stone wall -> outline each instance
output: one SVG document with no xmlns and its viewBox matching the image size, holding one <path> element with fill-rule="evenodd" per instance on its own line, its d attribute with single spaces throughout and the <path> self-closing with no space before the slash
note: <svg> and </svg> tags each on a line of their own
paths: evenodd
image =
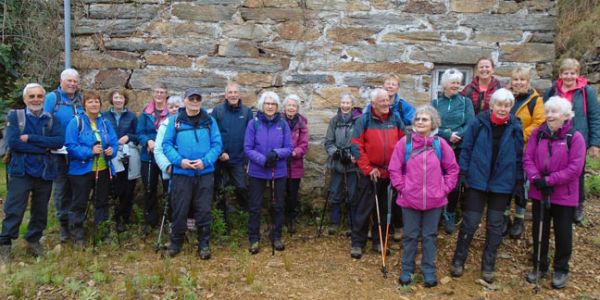
<svg viewBox="0 0 600 300">
<path fill-rule="evenodd" d="M 228 79 L 241 83 L 244 102 L 253 106 L 258 94 L 265 90 L 273 90 L 283 97 L 292 92 L 304 98 L 300 112 L 309 118 L 310 150 L 306 158 L 306 177 L 302 184 L 304 192 L 319 192 L 322 186 L 326 159 L 322 142 L 329 119 L 334 115 L 340 92 L 352 92 L 364 103 L 369 91 L 380 84 L 387 73 L 396 73 L 400 78 L 401 96 L 415 104 L 429 102 L 433 68 L 440 64 L 473 65 L 480 56 L 491 56 L 497 64 L 496 74 L 505 78 L 516 65 L 527 65 L 535 68 L 534 86 L 541 88 L 549 87 L 552 74 L 552 62 L 555 57 L 553 41 L 556 18 L 554 1 L 546 0 L 521 1 L 483 0 L 464 1 L 452 0 L 211 0 L 185 1 L 143 0 L 129 1 L 99 0 L 75 0 L 73 66 L 83 72 L 83 87 L 104 90 L 119 87 L 130 89 L 133 95 L 130 107 L 138 113 L 149 96 L 152 84 L 158 81 L 166 83 L 171 93 L 179 93 L 188 87 L 199 87 L 204 91 L 205 107 L 210 108 L 222 99 L 224 86 Z"/>
</svg>

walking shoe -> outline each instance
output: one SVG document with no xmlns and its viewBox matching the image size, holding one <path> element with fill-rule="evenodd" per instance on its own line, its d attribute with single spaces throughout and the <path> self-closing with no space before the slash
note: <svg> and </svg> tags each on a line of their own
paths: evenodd
<svg viewBox="0 0 600 300">
<path fill-rule="evenodd" d="M 539 279 L 543 278 L 547 275 L 548 271 L 549 270 L 542 271 L 541 269 L 538 273 L 535 269 L 533 271 L 527 274 L 526 278 L 527 282 L 532 283 L 532 284 L 537 282 L 535 281 L 539 281 Z"/>
<path fill-rule="evenodd" d="M 351 250 L 351 257 L 355 259 L 361 259 L 363 253 L 362 252 L 362 247 L 352 247 Z"/>
<path fill-rule="evenodd" d="M 334 235 L 336 234 L 339 227 L 339 225 L 337 224 L 330 224 L 328 228 L 328 235 Z"/>
<path fill-rule="evenodd" d="M 68 241 L 70 234 L 69 230 L 68 223 L 64 222 L 61 221 L 59 232 L 59 239 L 60 243 L 65 243 Z"/>
<path fill-rule="evenodd" d="M 172 242 L 171 242 L 168 247 L 167 249 L 167 253 L 169 256 L 170 257 L 174 257 L 180 253 L 181 251 L 181 245 L 178 245 Z"/>
<path fill-rule="evenodd" d="M 509 235 L 511 239 L 520 239 L 524 229 L 524 218 L 515 217 L 513 221 L 513 224 L 510 230 L 510 234 Z"/>
<path fill-rule="evenodd" d="M 345 232 L 345 236 L 347 237 L 351 237 L 352 235 L 352 231 L 349 229 L 348 228 Z"/>
<path fill-rule="evenodd" d="M 510 216 L 506 215 L 505 214 L 503 218 L 502 231 L 502 235 L 503 237 L 508 235 L 511 225 L 511 221 Z"/>
<path fill-rule="evenodd" d="M 37 242 L 27 242 L 27 251 L 31 254 L 36 257 L 42 257 L 45 255 L 43 246 L 41 244 L 38 240 Z"/>
<path fill-rule="evenodd" d="M 394 228 L 393 240 L 397 242 L 398 242 L 402 240 L 402 227 L 396 227 L 398 228 Z"/>
<path fill-rule="evenodd" d="M 579 225 L 583 221 L 584 217 L 583 205 L 581 202 L 578 207 L 575 208 L 574 218 L 574 222 Z"/>
<path fill-rule="evenodd" d="M 283 242 L 281 241 L 283 240 L 275 240 L 273 243 L 275 250 L 280 251 L 281 251 L 285 250 L 285 246 Z"/>
<path fill-rule="evenodd" d="M 451 234 L 456 230 L 455 217 L 456 216 L 455 213 L 451 213 L 447 212 L 446 214 L 445 225 L 445 230 L 446 234 Z"/>
<path fill-rule="evenodd" d="M 0 263 L 6 263 L 10 262 L 11 249 L 11 245 L 0 245 Z"/>
<path fill-rule="evenodd" d="M 82 239 L 77 239 L 73 241 L 73 249 L 77 251 L 80 251 L 84 250 L 85 246 L 84 240 Z"/>
<path fill-rule="evenodd" d="M 464 267 L 463 265 L 455 262 L 453 262 L 451 266 L 450 272 L 452 277 L 460 277 L 463 275 Z"/>
<path fill-rule="evenodd" d="M 207 260 L 211 258 L 211 252 L 210 247 L 202 247 L 204 248 L 200 248 L 198 252 L 199 256 L 202 260 Z"/>
<path fill-rule="evenodd" d="M 482 271 L 481 278 L 482 279 L 486 282 L 492 284 L 495 278 L 494 273 L 493 271 L 492 271 Z"/>
<path fill-rule="evenodd" d="M 568 279 L 568 273 L 566 273 L 555 271 L 553 274 L 552 282 L 551 284 L 552 288 L 557 289 L 561 289 L 565 287 Z"/>
<path fill-rule="evenodd" d="M 398 280 L 399 284 L 402 285 L 408 285 L 412 283 L 412 280 L 413 274 L 408 272 L 402 271 Z"/>
<path fill-rule="evenodd" d="M 379 253 L 381 253 L 382 252 L 380 244 L 375 244 L 374 246 L 373 244 L 372 251 Z M 389 256 L 391 252 L 389 248 L 387 248 L 386 251 L 386 256 Z"/>
<path fill-rule="evenodd" d="M 438 283 L 437 280 L 435 273 L 423 273 L 424 285 L 427 288 L 429 288 L 437 286 Z"/>
<path fill-rule="evenodd" d="M 251 243 L 251 245 L 249 249 L 249 252 L 253 255 L 258 254 L 260 250 L 259 246 L 259 242 L 253 242 L 255 243 Z"/>
</svg>

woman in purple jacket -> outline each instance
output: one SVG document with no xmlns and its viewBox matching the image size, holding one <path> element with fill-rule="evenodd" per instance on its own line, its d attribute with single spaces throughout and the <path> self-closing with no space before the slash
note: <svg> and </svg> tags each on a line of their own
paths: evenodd
<svg viewBox="0 0 600 300">
<path fill-rule="evenodd" d="M 308 134 L 307 119 L 299 113 L 300 97 L 294 94 L 290 94 L 284 99 L 283 104 L 285 119 L 291 131 L 291 137 L 293 148 L 291 156 L 288 160 L 288 177 L 286 187 L 285 210 L 287 229 L 290 234 L 296 233 L 296 219 L 299 213 L 298 208 L 299 204 L 298 195 L 301 179 L 304 175 L 304 170 L 303 159 L 308 150 Z"/>
<path fill-rule="evenodd" d="M 281 106 L 279 97 L 276 93 L 268 91 L 263 93 L 260 97 L 257 104 L 258 111 L 254 119 L 247 125 L 244 142 L 244 152 L 249 160 L 248 172 L 249 178 L 249 208 L 250 216 L 248 226 L 248 232 L 250 244 L 250 253 L 255 254 L 259 253 L 260 227 L 260 213 L 265 185 L 271 185 L 270 210 L 270 228 L 269 237 L 275 250 L 283 251 L 285 247 L 281 239 L 284 215 L 284 198 L 286 179 L 288 174 L 286 159 L 292 155 L 293 147 L 290 134 L 290 130 L 283 117 L 278 111 Z"/>
<path fill-rule="evenodd" d="M 524 168 L 531 183 L 529 196 L 533 201 L 533 214 L 534 266 L 533 271 L 527 275 L 527 282 L 534 283 L 547 274 L 549 268 L 548 263 L 548 251 L 550 236 L 550 220 L 553 220 L 555 240 L 555 251 L 553 265 L 554 270 L 552 282 L 552 287 L 556 289 L 564 288 L 568 279 L 569 263 L 572 251 L 572 227 L 574 210 L 579 204 L 579 186 L 580 175 L 584 167 L 586 148 L 584 138 L 578 131 L 574 131 L 571 120 L 574 116 L 571 103 L 567 100 L 558 96 L 553 96 L 544 104 L 546 123 L 533 131 L 525 149 L 524 162 Z M 542 226 L 541 249 L 539 244 L 540 218 L 541 208 L 544 216 Z M 537 251 L 541 251 L 539 262 L 537 260 Z M 539 263 L 539 274 L 537 267 Z"/>
<path fill-rule="evenodd" d="M 392 184 L 398 192 L 397 204 L 402 208 L 403 224 L 404 229 L 403 242 L 402 270 L 399 280 L 399 284 L 406 285 L 411 283 L 415 269 L 415 259 L 419 237 L 421 237 L 423 250 L 421 266 L 425 287 L 432 287 L 437 285 L 435 258 L 436 258 L 436 244 L 438 223 L 444 206 L 448 203 L 447 196 L 454 188 L 458 180 L 459 168 L 452 148 L 444 139 L 436 136 L 441 120 L 436 109 L 430 105 L 424 105 L 417 108 L 413 121 L 413 132 L 402 138 L 396 145 L 392 154 L 388 170 L 389 170 Z"/>
</svg>

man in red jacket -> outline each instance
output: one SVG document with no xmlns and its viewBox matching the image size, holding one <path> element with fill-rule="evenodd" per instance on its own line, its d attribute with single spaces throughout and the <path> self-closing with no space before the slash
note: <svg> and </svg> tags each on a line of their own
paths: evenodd
<svg viewBox="0 0 600 300">
<path fill-rule="evenodd" d="M 374 193 L 378 194 L 380 217 L 379 222 L 383 228 L 387 223 L 386 217 L 388 196 L 387 189 L 390 182 L 387 168 L 395 145 L 404 134 L 404 124 L 399 114 L 390 111 L 390 100 L 385 90 L 377 88 L 371 94 L 371 107 L 356 121 L 352 139 L 352 148 L 353 156 L 358 158 L 357 163 L 360 170 L 360 176 L 358 186 L 358 193 L 351 204 L 356 207 L 356 218 L 352 230 L 352 243 L 351 258 L 361 259 L 362 251 L 366 243 L 369 220 L 373 214 L 373 220 L 377 220 L 375 209 Z M 377 252 L 382 251 L 376 226 L 373 226 L 373 250 Z"/>
</svg>

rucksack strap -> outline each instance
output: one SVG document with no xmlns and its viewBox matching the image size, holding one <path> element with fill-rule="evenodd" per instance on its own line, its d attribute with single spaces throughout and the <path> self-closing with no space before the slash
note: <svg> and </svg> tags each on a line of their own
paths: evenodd
<svg viewBox="0 0 600 300">
<path fill-rule="evenodd" d="M 532 100 L 528 102 L 527 106 L 530 116 L 534 116 L 533 115 L 535 108 L 536 104 L 540 97 L 538 96 L 532 99 Z"/>
<path fill-rule="evenodd" d="M 26 123 L 26 116 L 25 109 L 16 109 L 17 121 L 19 130 L 19 134 L 22 134 L 24 131 Z"/>
</svg>

